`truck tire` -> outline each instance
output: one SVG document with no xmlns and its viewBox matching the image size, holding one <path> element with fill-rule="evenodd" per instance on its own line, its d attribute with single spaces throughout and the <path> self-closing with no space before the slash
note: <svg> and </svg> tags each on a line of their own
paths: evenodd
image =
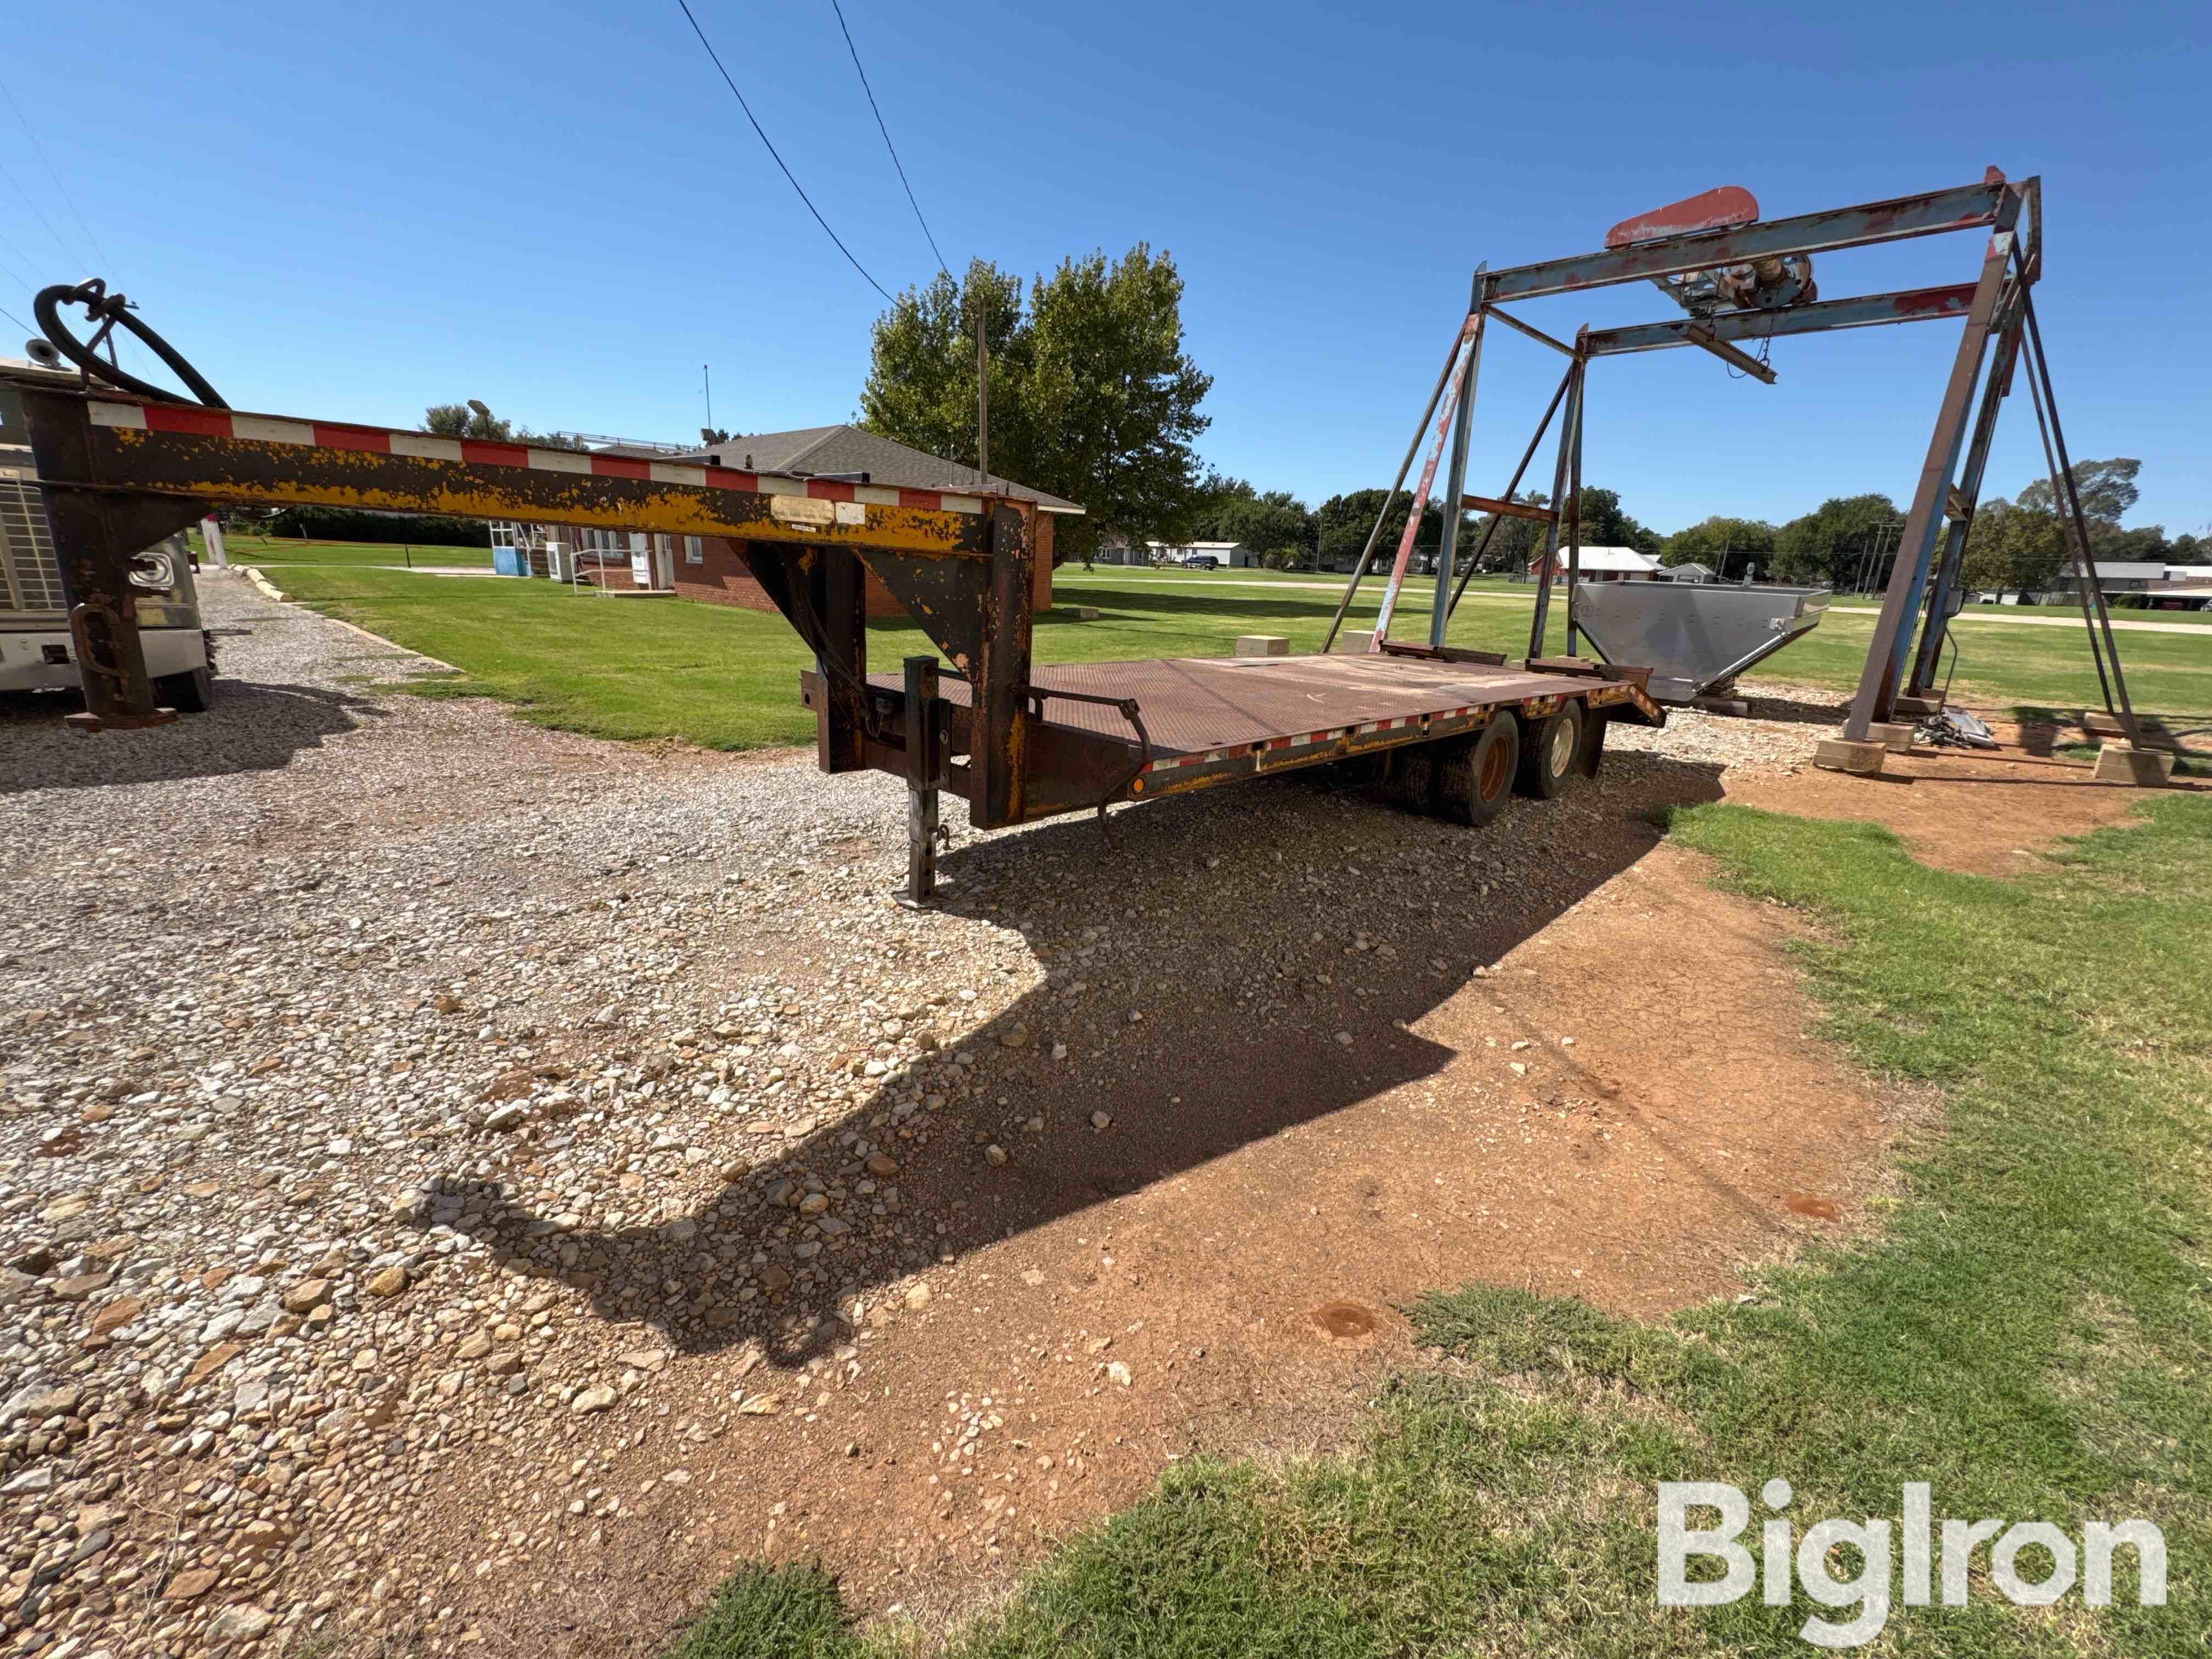
<svg viewBox="0 0 2212 1659">
<path fill-rule="evenodd" d="M 1524 745 L 1519 759 L 1516 786 L 1522 793 L 1534 799 L 1553 799 L 1565 793 L 1573 779 L 1582 754 L 1585 722 L 1584 712 L 1579 702 L 1569 702 L 1558 712 L 1535 723 L 1529 742 Z"/>
<path fill-rule="evenodd" d="M 1511 793 L 1521 752 L 1519 721 L 1511 713 L 1499 712 L 1475 735 L 1447 744 L 1437 766 L 1434 805 L 1438 815 L 1455 823 L 1478 827 L 1489 823 L 1502 811 Z"/>
<path fill-rule="evenodd" d="M 210 669 L 202 667 L 156 678 L 154 682 L 156 704 L 175 708 L 179 712 L 203 713 L 210 707 L 213 698 L 213 679 Z"/>
</svg>

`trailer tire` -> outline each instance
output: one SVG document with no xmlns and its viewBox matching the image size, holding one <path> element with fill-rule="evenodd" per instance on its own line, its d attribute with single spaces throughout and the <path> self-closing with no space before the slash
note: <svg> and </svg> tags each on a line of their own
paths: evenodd
<svg viewBox="0 0 2212 1659">
<path fill-rule="evenodd" d="M 1392 804 L 1409 811 L 1428 812 L 1439 771 L 1437 744 L 1423 743 L 1392 750 L 1388 753 L 1384 791 Z"/>
<path fill-rule="evenodd" d="M 1464 825 L 1477 827 L 1487 824 L 1500 813 L 1511 793 L 1521 752 L 1519 722 L 1512 714 L 1500 711 L 1476 735 L 1448 744 L 1436 769 L 1435 805 L 1438 815 Z"/>
<path fill-rule="evenodd" d="M 211 705 L 213 698 L 213 675 L 208 668 L 203 667 L 156 678 L 154 683 L 157 703 L 185 713 L 205 712 Z"/>
<path fill-rule="evenodd" d="M 1516 786 L 1521 793 L 1533 799 L 1553 799 L 1565 793 L 1571 782 L 1582 756 L 1585 731 L 1585 715 L 1579 702 L 1569 702 L 1557 712 L 1537 723 L 1520 754 Z"/>
</svg>

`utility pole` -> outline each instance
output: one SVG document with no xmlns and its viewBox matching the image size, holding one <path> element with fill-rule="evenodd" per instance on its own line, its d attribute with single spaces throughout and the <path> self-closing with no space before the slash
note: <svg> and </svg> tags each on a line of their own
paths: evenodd
<svg viewBox="0 0 2212 1659">
<path fill-rule="evenodd" d="M 702 388 L 705 398 L 706 428 L 710 432 L 714 429 L 712 414 L 710 366 L 702 363 Z"/>
<path fill-rule="evenodd" d="M 979 481 L 988 481 L 988 345 L 982 295 L 975 295 L 976 351 L 978 381 L 977 403 L 977 443 Z"/>
</svg>

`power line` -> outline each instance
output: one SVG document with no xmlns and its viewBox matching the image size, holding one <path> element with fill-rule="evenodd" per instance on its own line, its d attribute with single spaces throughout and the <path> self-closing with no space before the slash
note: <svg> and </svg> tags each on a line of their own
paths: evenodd
<svg viewBox="0 0 2212 1659">
<path fill-rule="evenodd" d="M 0 163 L 0 177 L 4 177 L 21 196 L 30 210 L 64 252 L 65 256 L 73 260 L 77 258 L 76 251 L 60 235 L 30 195 L 3 163 Z"/>
<path fill-rule="evenodd" d="M 700 26 L 686 0 L 678 0 L 678 4 L 714 64 L 770 155 L 815 219 L 851 264 L 887 302 L 896 303 L 891 295 L 866 270 L 830 227 L 788 168 L 765 132 Z"/>
<path fill-rule="evenodd" d="M 0 82 L 0 97 L 4 97 L 31 143 L 33 148 L 102 265 L 112 267 L 104 250 L 61 180 L 21 107 L 4 82 Z"/>
<path fill-rule="evenodd" d="M 940 271 L 946 274 L 945 263 L 924 217 L 897 155 L 862 65 L 838 0 L 831 0 L 856 69 L 887 148 L 914 210 L 937 259 Z"/>
<path fill-rule="evenodd" d="M 0 307 L 0 316 L 4 316 L 19 328 L 23 329 L 27 336 L 37 336 L 39 331 L 22 321 L 11 312 Z"/>
</svg>

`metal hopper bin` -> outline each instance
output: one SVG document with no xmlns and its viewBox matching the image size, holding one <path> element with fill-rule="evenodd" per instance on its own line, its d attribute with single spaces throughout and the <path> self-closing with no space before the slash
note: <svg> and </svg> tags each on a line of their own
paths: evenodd
<svg viewBox="0 0 2212 1659">
<path fill-rule="evenodd" d="M 1659 703 L 1686 704 L 1712 691 L 1811 631 L 1824 616 L 1832 594 L 1823 588 L 1630 580 L 1577 583 L 1575 594 L 1574 623 L 1605 661 L 1650 666 L 1647 691 Z"/>
</svg>

